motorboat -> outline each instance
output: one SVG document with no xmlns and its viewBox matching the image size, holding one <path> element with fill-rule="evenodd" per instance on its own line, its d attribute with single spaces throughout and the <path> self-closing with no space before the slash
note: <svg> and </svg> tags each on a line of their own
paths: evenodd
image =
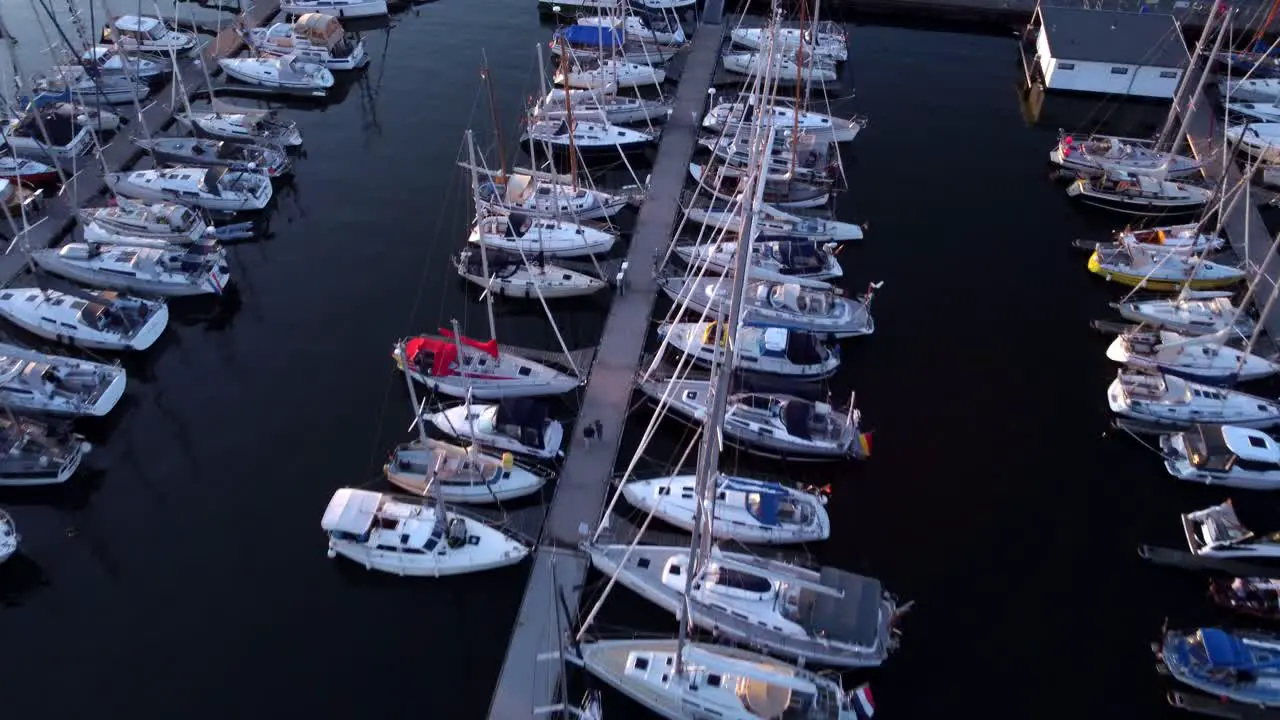
<svg viewBox="0 0 1280 720">
<path fill-rule="evenodd" d="M 347 71 L 361 68 L 370 61 L 362 40 L 357 36 L 349 36 L 336 18 L 322 13 L 306 13 L 292 23 L 280 22 L 265 28 L 251 28 L 246 33 L 246 43 L 260 52 L 275 55 L 295 55 L 303 61 L 320 65 L 331 71 Z"/>
<path fill-rule="evenodd" d="M 1222 503 L 1200 510 L 1182 514 L 1181 518 L 1184 532 L 1191 554 L 1204 558 L 1237 560 L 1241 559 L 1266 561 L 1280 559 L 1280 540 L 1274 532 L 1259 536 L 1246 528 L 1238 517 L 1231 499 Z"/>
<path fill-rule="evenodd" d="M 194 49 L 197 44 L 196 34 L 170 29 L 160 18 L 134 15 L 123 15 L 113 19 L 103 34 L 121 50 L 127 53 L 147 53 L 167 56 L 171 53 L 183 54 Z"/>
<path fill-rule="evenodd" d="M 4 562 L 16 554 L 19 548 L 21 538 L 17 531 L 16 521 L 6 512 L 0 509 L 0 563 Z"/>
<path fill-rule="evenodd" d="M 725 421 L 721 429 L 727 442 L 751 454 L 793 462 L 837 460 L 868 457 L 871 449 L 870 433 L 860 433 L 861 414 L 858 409 L 837 410 L 829 404 L 778 393 L 736 393 L 727 398 Z M 639 380 L 638 388 L 654 402 L 666 406 L 676 417 L 690 424 L 701 425 L 707 416 L 711 389 L 709 380 L 653 379 Z"/>
<path fill-rule="evenodd" d="M 561 448 L 564 438 L 564 429 L 561 423 L 548 415 L 548 408 L 544 403 L 525 398 L 501 400 L 498 404 L 465 404 L 425 415 L 423 419 L 447 435 L 482 446 L 515 453 L 542 460 L 552 460 L 561 455 Z"/>
<path fill-rule="evenodd" d="M 645 37 L 629 37 L 624 29 L 599 25 L 581 25 L 575 24 L 556 30 L 548 44 L 552 55 L 557 58 L 566 55 L 574 61 L 590 61 L 603 55 L 620 62 L 654 66 L 664 64 L 673 58 L 680 48 L 667 46 Z"/>
<path fill-rule="evenodd" d="M 159 78 L 173 70 L 172 65 L 166 60 L 155 58 L 146 58 L 123 51 L 123 48 L 99 44 L 88 49 L 80 57 L 81 65 L 87 69 L 95 69 L 104 75 L 120 75 L 148 82 Z"/>
<path fill-rule="evenodd" d="M 261 172 L 225 167 L 180 167 L 174 168 L 105 173 L 102 179 L 113 192 L 130 198 L 147 201 L 170 201 L 210 210 L 225 212 L 257 211 L 265 208 L 273 194 L 271 180 Z"/>
<path fill-rule="evenodd" d="M 164 137 L 151 139 L 134 138 L 133 142 L 139 147 L 151 154 L 159 163 L 184 167 L 232 167 L 249 170 L 258 170 L 273 178 L 282 177 L 292 172 L 292 161 L 282 149 L 246 143 L 239 143 L 201 138 Z"/>
<path fill-rule="evenodd" d="M 0 123 L 0 137 L 18 155 L 29 155 L 56 160 L 73 159 L 85 155 L 93 145 L 93 134 L 89 128 L 79 126 L 73 118 L 63 116 L 49 109 L 42 109 L 23 113 L 20 117 Z"/>
<path fill-rule="evenodd" d="M 838 74 L 835 66 L 822 61 L 822 57 L 800 59 L 796 51 L 788 53 L 775 53 L 771 64 L 761 52 L 728 52 L 722 55 L 722 64 L 725 70 L 739 75 L 756 76 L 766 71 L 771 80 L 783 85 L 803 83 L 807 85 L 833 83 L 838 80 Z"/>
<path fill-rule="evenodd" d="M 1258 430 L 1228 425 L 1205 425 L 1201 424 L 1185 431 L 1160 435 L 1159 444 L 1166 470 L 1175 478 L 1209 485 L 1258 490 L 1280 490 L 1280 447 L 1272 437 Z"/>
<path fill-rule="evenodd" d="M 845 298 L 830 286 L 815 287 L 794 282 L 747 279 L 743 306 L 743 322 L 789 328 L 842 338 L 870 335 L 876 328 L 870 312 L 870 305 L 875 289 L 874 284 L 863 297 L 856 299 Z M 668 276 L 657 279 L 659 286 L 677 306 L 683 306 L 693 312 L 706 312 L 714 316 L 726 315 L 732 283 L 722 277 L 685 278 Z"/>
<path fill-rule="evenodd" d="M 862 226 L 852 223 L 791 214 L 779 208 L 761 203 L 760 212 L 753 220 L 752 226 L 761 236 L 805 240 L 816 243 L 843 242 L 863 239 L 864 234 Z M 743 218 L 743 206 L 742 202 L 722 203 L 699 203 L 695 202 L 687 210 L 688 219 L 712 227 L 736 233 L 741 230 Z"/>
<path fill-rule="evenodd" d="M 384 16 L 388 14 L 388 5 L 386 0 L 284 0 L 280 6 L 281 12 L 287 15 L 298 16 L 314 13 L 318 13 L 339 18 L 351 18 Z"/>
<path fill-rule="evenodd" d="M 568 90 L 553 87 L 538 103 L 531 114 L 537 120 L 568 120 L 571 113 L 574 119 L 602 119 L 606 123 L 612 125 L 641 124 L 665 119 L 671 112 L 671 103 L 662 101 L 616 94 L 612 85 L 600 89 L 582 90 Z"/>
<path fill-rule="evenodd" d="M 1158 658 L 1169 675 L 1181 683 L 1209 694 L 1225 703 L 1229 701 L 1245 704 L 1252 708 L 1280 708 L 1280 665 L 1276 659 L 1280 652 L 1280 635 L 1259 630 L 1230 630 L 1213 627 L 1205 627 L 1189 631 L 1165 630 L 1161 642 L 1152 644 Z"/>
<path fill-rule="evenodd" d="M 616 15 L 596 15 L 580 16 L 575 19 L 576 24 L 586 26 L 603 26 L 619 28 L 628 35 L 646 39 L 658 44 L 673 46 L 682 46 L 688 43 L 687 37 L 677 18 L 673 20 L 664 14 L 658 15 L 647 13 L 643 16 L 627 12 L 620 20 Z"/>
<path fill-rule="evenodd" d="M 845 119 L 810 111 L 798 111 L 785 105 L 766 105 L 763 109 L 755 96 L 749 96 L 745 101 L 721 102 L 707 112 L 701 124 L 705 129 L 718 133 L 732 134 L 745 132 L 749 133 L 760 112 L 772 112 L 772 126 L 782 128 L 798 128 L 800 132 L 829 139 L 835 142 L 851 142 L 866 125 L 865 118 L 858 117 Z"/>
<path fill-rule="evenodd" d="M 1176 292 L 1189 284 L 1193 290 L 1207 290 L 1229 287 L 1248 277 L 1242 269 L 1205 260 L 1199 255 L 1167 250 L 1159 246 L 1139 244 L 1127 244 L 1118 247 L 1108 248 L 1099 246 L 1087 261 L 1088 271 L 1109 281 L 1150 290 Z"/>
<path fill-rule="evenodd" d="M 1221 606 L 1243 614 L 1270 620 L 1280 619 L 1280 580 L 1262 577 L 1237 577 L 1233 578 L 1213 577 L 1210 581 L 1209 597 L 1216 603 Z"/>
<path fill-rule="evenodd" d="M 665 610 L 677 615 L 685 602 L 691 623 L 728 641 L 753 646 L 762 651 L 820 665 L 847 668 L 878 667 L 898 645 L 894 622 L 907 607 L 899 607 L 895 598 L 883 589 L 881 581 L 827 566 L 814 569 L 744 553 L 731 553 L 715 548 L 689 587 L 689 547 L 590 543 L 583 546 L 596 569 Z"/>
<path fill-rule="evenodd" d="M 142 203 L 118 197 L 115 202 L 105 207 L 87 208 L 78 211 L 78 219 L 85 228 L 86 239 L 92 243 L 99 236 L 107 235 L 156 240 L 173 244 L 206 244 L 210 237 L 210 227 L 198 212 L 184 205 L 169 202 Z"/>
<path fill-rule="evenodd" d="M 843 271 L 836 254 L 839 246 L 835 243 L 820 245 L 808 241 L 783 238 L 758 237 L 751 245 L 748 274 L 752 278 L 787 282 L 795 278 L 814 280 L 832 280 L 842 277 Z M 712 243 L 679 244 L 673 250 L 680 258 L 693 267 L 705 266 L 709 272 L 720 274 L 732 272 L 739 243 L 731 240 Z"/>
<path fill-rule="evenodd" d="M 874 703 L 866 684 L 846 694 L 837 677 L 797 667 L 781 660 L 730 646 L 685 642 L 676 639 L 606 639 L 580 643 L 576 648 L 589 673 L 661 717 L 674 719 L 711 717 L 738 720 L 786 718 L 792 720 L 868 720 L 874 715 Z M 679 661 L 684 673 L 679 675 L 669 671 Z M 696 715 L 689 712 L 689 708 L 699 708 Z"/>
<path fill-rule="evenodd" d="M 1274 102 L 1257 103 L 1249 102 L 1229 102 L 1226 106 L 1228 112 L 1255 122 L 1268 123 L 1280 123 L 1280 103 Z"/>
<path fill-rule="evenodd" d="M 7 413 L 0 416 L 0 487 L 20 487 L 43 486 L 65 483 L 73 476 L 92 447 L 83 436 L 72 432 L 68 422 L 46 422 Z"/>
<path fill-rule="evenodd" d="M 437 392 L 457 398 L 473 397 L 479 399 L 519 398 L 561 394 L 580 386 L 582 379 L 503 350 L 495 340 L 484 342 L 464 337 L 455 337 L 451 331 L 441 329 L 438 336 L 424 335 L 411 338 L 397 344 L 392 353 L 397 366 L 414 380 Z M 407 366 L 402 357 L 402 349 L 409 359 Z M 459 354 L 463 371 L 459 371 Z"/>
<path fill-rule="evenodd" d="M 123 395 L 126 383 L 126 371 L 119 366 L 62 356 L 44 354 L 7 344 L 0 344 L 0 404 L 17 413 L 26 412 L 51 415 L 102 417 L 114 408 Z"/>
<path fill-rule="evenodd" d="M 561 182 L 544 173 L 518 172 L 510 173 L 495 173 L 486 181 L 479 184 L 477 201 L 484 215 L 520 214 L 554 218 L 566 217 L 577 220 L 597 219 L 611 217 L 629 204 L 630 196 L 579 187 L 571 178 L 565 178 L 570 182 Z"/>
<path fill-rule="evenodd" d="M 35 250 L 30 254 L 34 263 L 48 272 L 92 286 L 152 296 L 171 297 L 222 294 L 231 280 L 225 252 L 219 248 L 195 245 L 166 248 L 120 245 L 97 246 L 93 244 L 72 242 L 57 248 Z"/>
<path fill-rule="evenodd" d="M 295 123 L 281 119 L 274 111 L 232 106 L 215 101 L 211 112 L 175 112 L 175 118 L 197 136 L 229 141 L 295 147 L 303 145 L 303 138 Z"/>
<path fill-rule="evenodd" d="M 766 181 L 762 199 L 764 203 L 782 209 L 801 209 L 826 207 L 830 202 L 832 197 L 829 186 L 819 186 L 793 181 L 778 184 Z M 728 172 L 727 168 L 721 164 L 711 166 L 690 162 L 689 169 L 692 177 L 711 197 L 732 203 L 740 195 L 745 185 L 741 174 Z"/>
<path fill-rule="evenodd" d="M 1203 187 L 1161 179 L 1150 175 L 1140 175 L 1108 172 L 1096 177 L 1080 177 L 1067 188 L 1067 194 L 1087 204 L 1129 214 L 1153 216 L 1185 214 L 1200 212 L 1213 197 L 1213 192 Z"/>
<path fill-rule="evenodd" d="M 843 28 L 834 22 L 825 21 L 816 28 L 780 28 L 774 27 L 734 28 L 729 35 L 734 44 L 757 51 L 766 49 L 767 45 L 772 41 L 774 47 L 794 51 L 802 48 L 805 54 L 837 62 L 843 62 L 847 60 L 848 37 Z"/>
<path fill-rule="evenodd" d="M 823 495 L 792 488 L 779 483 L 729 475 L 721 473 L 712 480 L 716 489 L 716 502 L 712 507 L 711 532 L 714 538 L 752 544 L 786 544 L 819 541 L 829 538 L 830 524 Z M 622 485 L 622 495 L 634 507 L 685 531 L 693 531 L 697 507 L 701 504 L 695 494 L 695 476 L 677 475 L 627 482 Z"/>
<path fill-rule="evenodd" d="M 1251 123 L 1229 127 L 1224 133 L 1228 143 L 1233 144 L 1243 153 L 1273 165 L 1280 163 L 1280 122 L 1272 123 Z"/>
<path fill-rule="evenodd" d="M 527 256 L 544 255 L 548 257 L 563 258 L 582 257 L 606 253 L 611 250 L 617 239 L 615 234 L 586 225 L 565 220 L 531 216 L 518 213 L 483 217 L 473 226 L 467 242 L 484 245 L 488 249 L 504 250 Z"/>
<path fill-rule="evenodd" d="M 514 253 L 502 251 L 487 251 L 464 248 L 454 260 L 459 276 L 499 296 L 530 299 L 553 299 L 577 297 L 593 294 L 607 287 L 607 283 L 600 279 L 547 261 L 537 256 L 526 258 Z"/>
<path fill-rule="evenodd" d="M 834 374 L 840 365 L 839 347 L 830 347 L 815 335 L 787 329 L 755 326 L 742 326 L 732 347 L 733 368 L 743 372 L 784 377 L 791 380 L 812 381 L 824 379 Z M 657 331 L 660 338 L 664 338 L 674 350 L 688 356 L 699 365 L 708 366 L 726 361 L 726 355 L 721 323 L 712 322 L 684 322 L 660 325 Z"/>
<path fill-rule="evenodd" d="M 1217 423 L 1259 428 L 1265 428 L 1280 425 L 1280 404 L 1263 398 L 1236 391 L 1188 381 L 1169 374 L 1152 374 L 1122 369 L 1107 390 L 1108 405 L 1114 413 L 1146 424 L 1170 427 L 1184 427 L 1199 423 Z"/>
<path fill-rule="evenodd" d="M 323 65 L 302 60 L 297 53 L 279 56 L 268 55 L 257 57 L 223 58 L 218 59 L 219 65 L 229 77 L 247 84 L 290 91 L 325 92 L 334 85 L 334 75 Z"/>
<path fill-rule="evenodd" d="M 640 150 L 657 141 L 660 131 L 627 128 L 611 124 L 598 116 L 593 120 L 588 116 L 576 113 L 571 124 L 567 119 L 553 120 L 536 120 L 529 124 L 525 136 L 527 142 L 540 143 L 557 152 L 602 153 L 626 153 Z"/>
<path fill-rule="evenodd" d="M 386 494 L 354 488 L 341 488 L 333 495 L 322 517 L 321 527 L 328 537 L 328 557 L 342 556 L 369 569 L 403 576 L 437 577 L 483 571 L 512 565 L 524 560 L 531 548 L 495 527 L 431 500 Z"/>
<path fill-rule="evenodd" d="M 111 292 L 92 293 L 81 291 L 72 294 L 50 289 L 9 287 L 0 291 L 0 316 L 42 338 L 81 348 L 112 351 L 145 350 L 155 343 L 167 326 L 170 312 L 164 302 L 119 295 Z"/>
<path fill-rule="evenodd" d="M 90 106 L 113 105 L 125 105 L 144 100 L 150 93 L 151 89 L 145 82 L 134 77 L 120 74 L 91 73 L 81 66 L 62 66 L 54 69 L 54 75 L 38 75 L 33 79 L 32 86 L 37 93 L 47 95 L 64 95 L 82 105 Z"/>
<path fill-rule="evenodd" d="M 558 85 L 569 88 L 589 90 L 612 88 L 644 88 L 662 84 L 666 78 L 665 70 L 648 65 L 608 59 L 595 59 L 587 58 L 578 60 L 566 71 L 558 70 L 553 76 L 553 81 Z"/>
<path fill-rule="evenodd" d="M 1146 143 L 1127 138 L 1105 135 L 1092 135 L 1080 141 L 1070 135 L 1064 135 L 1049 153 L 1049 161 L 1053 164 L 1080 174 L 1097 175 L 1108 173 L 1120 173 L 1137 174 L 1161 172 L 1170 177 L 1175 177 L 1200 173 L 1201 163 L 1195 158 L 1172 154 L 1158 150 Z"/>
<path fill-rule="evenodd" d="M 58 182 L 60 178 L 58 170 L 52 166 L 33 160 L 6 154 L 0 156 L 0 179 L 7 180 L 30 186 L 41 186 Z"/>
<path fill-rule="evenodd" d="M 384 470 L 389 482 L 404 491 L 420 496 L 431 494 L 447 503 L 498 503 L 527 496 L 539 491 L 548 479 L 547 473 L 516 465 L 512 454 L 506 451 L 499 456 L 474 448 L 466 448 L 429 438 L 424 445 L 421 439 L 399 445 L 393 450 Z"/>
<path fill-rule="evenodd" d="M 1219 81 L 1219 88 L 1226 102 L 1230 104 L 1243 102 L 1254 103 L 1272 103 L 1280 101 L 1280 78 L 1251 77 L 1243 79 L 1223 79 Z"/>
<path fill-rule="evenodd" d="M 1257 355 L 1224 345 L 1228 331 L 1206 336 L 1186 336 L 1167 330 L 1139 328 L 1118 335 L 1106 351 L 1107 358 L 1135 369 L 1168 373 L 1194 381 L 1212 384 L 1228 384 L 1265 378 L 1280 372 L 1280 365 Z"/>
<path fill-rule="evenodd" d="M 1228 329 L 1245 338 L 1253 333 L 1256 323 L 1233 304 L 1230 292 L 1218 291 L 1188 291 L 1178 298 L 1131 301 L 1111 304 L 1123 317 L 1136 323 L 1144 323 L 1183 334 L 1196 336 L 1217 333 Z"/>
</svg>

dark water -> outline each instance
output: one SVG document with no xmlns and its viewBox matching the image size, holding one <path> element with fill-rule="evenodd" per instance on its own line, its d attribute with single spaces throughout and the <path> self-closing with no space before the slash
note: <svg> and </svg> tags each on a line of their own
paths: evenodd
<svg viewBox="0 0 1280 720">
<path fill-rule="evenodd" d="M 111 420 L 85 427 L 98 446 L 83 477 L 51 492 L 0 494 L 24 535 L 24 555 L 0 568 L 0 665 L 6 718 L 70 718 L 130 712 L 146 717 L 370 716 L 407 711 L 442 718 L 483 717 L 526 576 L 525 567 L 438 583 L 384 578 L 326 559 L 317 519 L 335 487 L 373 482 L 385 452 L 404 435 L 411 409 L 387 355 L 395 338 L 456 318 L 473 334 L 485 336 L 484 309 L 445 264 L 462 242 L 467 216 L 465 181 L 454 166 L 464 128 L 488 116 L 477 72 L 485 50 L 508 133 L 520 100 L 533 91 L 534 44 L 549 37 L 531 0 L 440 1 L 398 16 L 393 30 L 369 36 L 373 65 L 338 106 L 289 113 L 306 135 L 307 155 L 273 213 L 270 239 L 233 249 L 239 299 L 183 324 L 131 374 L 127 403 Z M 1102 355 L 1107 340 L 1086 327 L 1115 293 L 1088 275 L 1071 239 L 1100 236 L 1124 221 L 1081 211 L 1045 176 L 1058 121 L 1029 126 L 1020 107 L 1013 39 L 857 26 L 847 71 L 858 96 L 835 111 L 868 113 L 872 123 L 847 154 L 851 186 L 840 217 L 871 222 L 868 241 L 844 253 L 847 289 L 885 280 L 875 305 L 878 334 L 846 345 L 836 398 L 854 388 L 876 446 L 870 463 L 831 469 L 833 537 L 812 550 L 823 562 L 874 574 L 917 607 L 906 620 L 903 648 L 871 681 L 884 716 L 919 718 L 978 711 L 987 717 L 1037 717 L 1053 706 L 1103 717 L 1157 717 L 1166 712 L 1147 646 L 1166 615 L 1188 623 L 1214 620 L 1199 579 L 1145 566 L 1133 552 L 1139 542 L 1179 543 L 1177 513 L 1222 500 L 1217 492 L 1173 485 L 1152 455 L 1125 437 L 1108 437 L 1104 390 L 1115 370 Z M 555 306 L 569 347 L 588 346 L 597 337 L 607 298 Z M 539 312 L 501 307 L 497 327 L 505 342 L 553 349 L 555 342 Z M 611 613 L 647 631 L 674 631 L 671 620 L 642 608 Z M 1092 101 L 1067 107 L 1073 123 L 1091 122 Z M 624 699 L 609 697 L 609 717 L 639 715 Z M 610 603 L 636 607 L 623 590 Z"/>
</svg>

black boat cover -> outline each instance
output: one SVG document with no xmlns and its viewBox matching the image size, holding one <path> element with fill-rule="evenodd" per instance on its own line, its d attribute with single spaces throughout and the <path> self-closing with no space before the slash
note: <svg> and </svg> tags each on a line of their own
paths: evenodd
<svg viewBox="0 0 1280 720">
<path fill-rule="evenodd" d="M 816 336 L 810 333 L 791 331 L 788 337 L 786 349 L 786 355 L 789 361 L 798 365 L 811 365 L 820 363 L 824 360 L 823 348 Z"/>
<path fill-rule="evenodd" d="M 820 572 L 820 584 L 844 592 L 841 598 L 807 589 L 800 590 L 799 609 L 800 622 L 811 636 L 826 637 L 865 647 L 874 647 L 881 639 L 881 606 L 883 591 L 879 580 L 824 566 Z"/>
<path fill-rule="evenodd" d="M 496 413 L 495 424 L 498 430 L 518 440 L 524 445 L 540 449 L 544 447 L 543 431 L 547 423 L 548 408 L 545 403 L 529 398 L 501 399 Z"/>
<path fill-rule="evenodd" d="M 812 404 L 801 400 L 791 399 L 784 404 L 782 414 L 784 425 L 790 434 L 801 439 L 810 439 L 809 421 L 812 414 Z"/>
</svg>

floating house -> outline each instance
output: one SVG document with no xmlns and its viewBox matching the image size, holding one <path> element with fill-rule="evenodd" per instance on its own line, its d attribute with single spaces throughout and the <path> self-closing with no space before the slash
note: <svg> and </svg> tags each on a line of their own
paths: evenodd
<svg viewBox="0 0 1280 720">
<path fill-rule="evenodd" d="M 1180 27 L 1172 15 L 1150 12 L 1139 13 L 1044 6 L 1037 6 L 1029 29 L 1033 35 L 1035 52 L 1032 64 L 1038 69 L 1048 90 L 1117 95 L 1172 100 L 1191 58 Z"/>
</svg>

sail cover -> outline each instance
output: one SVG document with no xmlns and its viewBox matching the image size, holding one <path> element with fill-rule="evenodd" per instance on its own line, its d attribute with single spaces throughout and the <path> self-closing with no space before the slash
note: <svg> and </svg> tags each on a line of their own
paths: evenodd
<svg viewBox="0 0 1280 720">
<path fill-rule="evenodd" d="M 565 43 L 576 46 L 611 49 L 622 45 L 624 41 L 624 35 L 620 30 L 599 26 L 574 25 L 563 29 L 558 33 Z"/>
<path fill-rule="evenodd" d="M 504 432 L 517 438 L 524 445 L 540 449 L 544 447 L 543 430 L 547 423 L 548 410 L 546 404 L 529 398 L 518 398 L 499 401 L 494 424 Z"/>
</svg>

